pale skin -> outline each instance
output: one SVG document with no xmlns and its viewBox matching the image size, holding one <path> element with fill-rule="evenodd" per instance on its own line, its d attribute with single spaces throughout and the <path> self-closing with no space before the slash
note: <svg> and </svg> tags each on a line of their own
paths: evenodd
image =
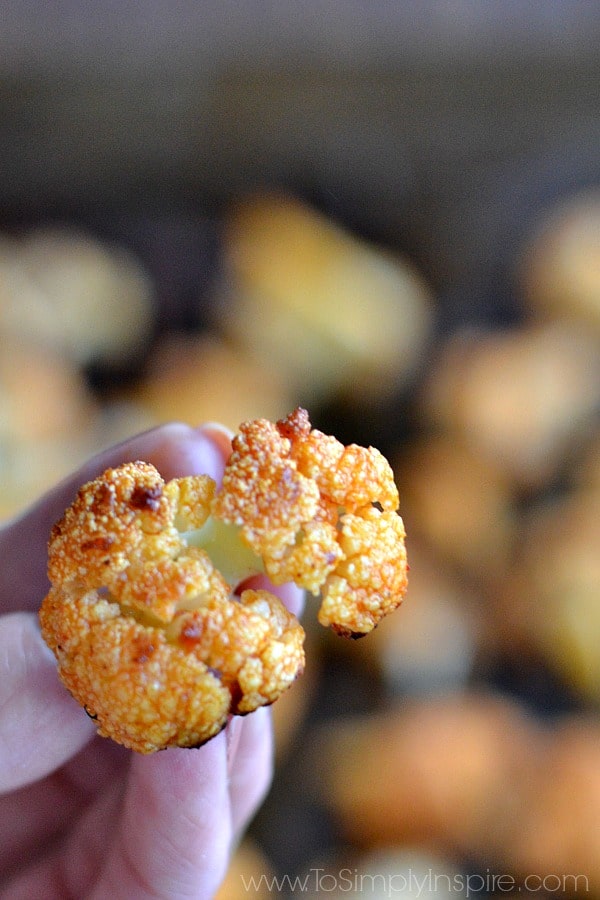
<svg viewBox="0 0 600 900">
<path fill-rule="evenodd" d="M 51 525 L 59 518 L 80 485 L 112 466 L 139 458 L 154 464 L 166 479 L 205 472 L 219 482 L 230 447 L 228 433 L 214 425 L 196 429 L 174 423 L 150 431 L 99 455 L 43 498 L 23 516 L 0 527 L 0 900 L 147 900 L 210 900 L 223 879 L 232 849 L 262 801 L 270 783 L 273 761 L 270 712 L 263 708 L 243 718 L 232 718 L 225 730 L 200 749 L 171 749 L 143 757 L 96 736 L 93 724 L 58 681 L 55 659 L 41 639 L 36 612 L 48 586 L 46 575 L 46 544 Z M 287 585 L 275 590 L 293 612 L 299 613 L 303 597 L 297 588 Z"/>
</svg>

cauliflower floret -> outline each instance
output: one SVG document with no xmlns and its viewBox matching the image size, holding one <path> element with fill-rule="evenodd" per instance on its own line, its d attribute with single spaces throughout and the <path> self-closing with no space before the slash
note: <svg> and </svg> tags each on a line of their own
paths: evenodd
<svg viewBox="0 0 600 900">
<path fill-rule="evenodd" d="M 299 408 L 277 425 L 262 419 L 243 424 L 233 442 L 233 450 L 225 471 L 223 486 L 213 503 L 213 517 L 239 527 L 241 538 L 262 559 L 266 573 L 276 585 L 290 580 L 322 598 L 319 621 L 342 635 L 356 637 L 369 633 L 382 617 L 400 605 L 408 585 L 404 526 L 397 511 L 398 493 L 389 463 L 377 449 L 343 444 L 311 427 L 307 412 Z"/>
<path fill-rule="evenodd" d="M 98 723 L 98 732 L 144 754 L 169 746 L 199 746 L 223 728 L 230 714 L 244 714 L 276 700 L 301 672 L 304 664 L 303 629 L 278 598 L 266 591 L 244 590 L 239 598 L 233 592 L 240 579 L 228 583 L 205 550 L 193 544 L 208 520 L 216 485 L 205 475 L 164 482 L 154 466 L 138 461 L 108 471 L 81 488 L 74 502 L 52 530 L 49 546 L 49 575 L 52 586 L 39 611 L 43 636 L 57 658 L 62 682 Z"/>
<path fill-rule="evenodd" d="M 123 464 L 85 485 L 50 534 L 48 571 L 52 586 L 39 611 L 43 636 L 56 655 L 63 683 L 98 723 L 98 732 L 144 754 L 168 746 L 198 746 L 222 729 L 230 714 L 244 714 L 277 699 L 304 668 L 303 629 L 277 597 L 265 590 L 235 590 L 251 575 L 265 572 L 276 585 L 291 581 L 323 598 L 318 619 L 341 635 L 357 637 L 370 632 L 382 617 L 400 605 L 407 586 L 404 524 L 397 512 L 398 495 L 389 464 L 376 449 L 343 444 L 311 428 L 307 412 L 299 408 L 277 425 L 262 419 L 243 424 L 235 438 L 220 490 L 204 474 L 165 482 L 154 467 L 142 461 Z"/>
</svg>

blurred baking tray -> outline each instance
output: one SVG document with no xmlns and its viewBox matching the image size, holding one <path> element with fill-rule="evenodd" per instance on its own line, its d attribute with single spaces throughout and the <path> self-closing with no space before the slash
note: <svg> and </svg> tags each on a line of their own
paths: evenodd
<svg viewBox="0 0 600 900">
<path fill-rule="evenodd" d="M 79 196 L 102 200 L 137 196 L 145 190 L 215 198 L 263 178 L 313 180 L 350 205 L 368 203 L 370 213 L 388 221 L 400 196 L 424 182 L 455 180 L 469 188 L 468 170 L 558 138 L 568 129 L 588 127 L 598 116 L 600 6 L 574 0 L 541 4 L 516 2 L 380 2 L 282 3 L 182 2 L 170 5 L 149 0 L 133 3 L 26 0 L 4 7 L 0 32 L 0 192 L 6 201 L 22 202 L 39 195 L 62 201 Z"/>
</svg>

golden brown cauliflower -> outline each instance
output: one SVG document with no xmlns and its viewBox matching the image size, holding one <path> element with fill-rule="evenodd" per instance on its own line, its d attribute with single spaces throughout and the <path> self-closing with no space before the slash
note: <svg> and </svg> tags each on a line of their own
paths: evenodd
<svg viewBox="0 0 600 900">
<path fill-rule="evenodd" d="M 304 668 L 303 628 L 277 597 L 265 590 L 235 590 L 250 575 L 265 571 L 275 585 L 291 581 L 321 596 L 320 622 L 349 637 L 365 634 L 401 602 L 407 584 L 403 524 L 396 511 L 398 496 L 389 464 L 377 450 L 344 445 L 311 428 L 306 411 L 299 409 L 277 425 L 261 419 L 240 426 L 219 492 L 211 477 L 200 475 L 164 482 L 157 470 L 146 462 L 127 463 L 84 485 L 50 535 L 48 572 L 52 586 L 39 611 L 43 636 L 57 657 L 62 681 L 98 724 L 98 732 L 144 754 L 169 746 L 199 746 L 223 728 L 230 714 L 243 714 L 276 700 Z"/>
<path fill-rule="evenodd" d="M 238 598 L 205 551 L 193 545 L 193 537 L 208 519 L 215 486 L 208 475 L 177 479 L 165 483 L 153 465 L 136 461 L 108 471 L 81 488 L 72 506 L 54 527 L 49 543 L 49 575 L 52 585 L 40 611 L 42 634 L 58 659 L 60 676 L 68 689 L 98 723 L 98 732 L 144 754 L 168 746 L 197 746 L 221 731 L 231 713 L 246 713 L 275 700 L 304 668 L 303 629 L 275 596 L 264 590 L 244 590 Z"/>
<path fill-rule="evenodd" d="M 354 445 L 344 446 L 336 439 L 311 428 L 307 412 L 299 407 L 286 419 L 275 424 L 262 419 L 243 424 L 233 442 L 233 450 L 226 467 L 222 487 L 213 504 L 213 517 L 240 528 L 241 539 L 262 559 L 266 573 L 275 585 L 291 581 L 322 598 L 318 621 L 344 636 L 360 637 L 372 630 L 382 617 L 396 608 L 402 601 L 407 585 L 407 572 L 404 525 L 397 511 L 398 493 L 389 464 L 378 450 Z"/>
</svg>

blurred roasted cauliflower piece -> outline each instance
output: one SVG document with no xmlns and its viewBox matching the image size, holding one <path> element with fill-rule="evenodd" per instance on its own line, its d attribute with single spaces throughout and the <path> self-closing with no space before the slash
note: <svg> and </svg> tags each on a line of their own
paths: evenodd
<svg viewBox="0 0 600 900">
<path fill-rule="evenodd" d="M 234 430 L 242 419 L 261 414 L 269 418 L 280 418 L 292 406 L 281 376 L 267 361 L 249 358 L 242 352 L 217 336 L 176 333 L 162 337 L 150 354 L 141 379 L 131 388 L 125 390 L 125 396 L 144 409 L 153 421 L 160 423 L 175 419 L 193 424 L 202 421 L 217 421 Z"/>
<path fill-rule="evenodd" d="M 263 363 L 267 358 L 286 380 L 292 393 L 308 404 L 341 395 L 352 404 L 389 397 L 414 374 L 421 361 L 433 326 L 433 304 L 431 290 L 413 264 L 398 255 L 364 241 L 312 207 L 295 198 L 279 194 L 263 194 L 238 202 L 227 217 L 224 238 L 226 284 L 223 289 L 225 300 L 221 323 L 236 342 Z"/>
<path fill-rule="evenodd" d="M 537 490 L 554 478 L 570 455 L 590 434 L 595 425 L 600 398 L 600 346 L 593 332 L 573 323 L 559 321 L 508 328 L 497 332 L 469 330 L 457 333 L 443 346 L 425 386 L 422 399 L 424 422 L 449 433 L 453 438 L 463 440 L 475 452 L 509 477 L 517 489 Z"/>
<path fill-rule="evenodd" d="M 584 702 L 600 704 L 600 657 L 598 650 L 600 635 L 600 610 L 598 600 L 600 596 L 600 490 L 586 487 L 555 497 L 531 511 L 523 523 L 521 537 L 512 567 L 503 583 L 496 609 L 497 631 L 510 654 L 517 647 L 525 647 L 529 653 L 541 657 Z"/>
<path fill-rule="evenodd" d="M 598 336 L 600 332 L 600 190 L 596 186 L 569 196 L 541 215 L 524 248 L 518 275 L 529 313 L 536 319 L 542 321 L 576 321 L 591 329 Z"/>
<path fill-rule="evenodd" d="M 53 348 L 79 365 L 97 364 L 117 368 L 129 365 L 147 346 L 152 334 L 154 314 L 154 287 L 148 273 L 136 255 L 123 246 L 109 244 L 79 229 L 56 227 L 34 229 L 20 240 L 0 245 L 0 334 L 11 340 L 35 337 L 40 343 Z"/>
<path fill-rule="evenodd" d="M 600 879 L 600 729 L 593 715 L 567 715 L 542 723 L 530 710 L 505 696 L 468 691 L 410 703 L 378 713 L 336 721 L 324 727 L 313 749 L 319 775 L 319 796 L 337 819 L 340 833 L 355 845 L 365 848 L 416 846 L 470 861 L 476 870 L 501 871 L 523 880 L 531 873 L 561 874 L 570 896 L 597 896 Z"/>
</svg>

